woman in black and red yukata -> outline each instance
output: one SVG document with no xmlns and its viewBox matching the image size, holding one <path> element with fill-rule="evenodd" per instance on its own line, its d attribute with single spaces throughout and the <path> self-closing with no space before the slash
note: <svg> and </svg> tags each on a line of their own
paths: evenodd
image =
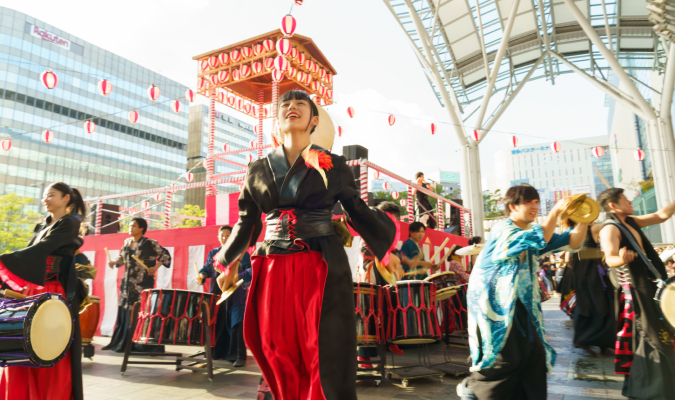
<svg viewBox="0 0 675 400">
<path fill-rule="evenodd" d="M 82 288 L 78 283 L 74 257 L 83 242 L 79 235 L 80 226 L 86 211 L 82 198 L 78 190 L 60 182 L 49 185 L 44 191 L 42 202 L 49 215 L 44 221 L 36 225 L 33 237 L 26 248 L 0 256 L 0 277 L 4 286 L 29 296 L 46 292 L 61 294 L 68 301 L 75 328 L 79 326 L 79 306 L 83 298 Z M 0 382 L 0 399 L 9 400 L 25 399 L 38 400 L 83 400 L 83 390 L 81 364 L 82 353 L 80 329 L 73 329 L 74 338 L 67 355 L 51 368 L 37 368 L 14 366 L 4 368 Z"/>
<path fill-rule="evenodd" d="M 275 400 L 356 400 L 356 364 L 355 360 L 356 332 L 352 274 L 343 245 L 332 224 L 332 211 L 336 202 L 340 201 L 350 224 L 368 244 L 377 261 L 391 269 L 397 268 L 398 258 L 389 254 L 396 242 L 396 223 L 391 216 L 379 210 L 370 209 L 362 199 L 345 159 L 311 143 L 310 136 L 319 123 L 319 109 L 304 91 L 290 91 L 282 95 L 277 105 L 281 145 L 266 156 L 249 164 L 245 183 L 238 201 L 239 217 L 231 236 L 216 257 L 216 267 L 224 272 L 217 279 L 223 291 L 237 278 L 236 269 L 230 267 L 257 238 L 262 228 L 261 213 L 266 213 L 265 240 L 252 256 L 253 276 L 247 299 L 244 321 L 244 338 L 259 366 Z"/>
</svg>

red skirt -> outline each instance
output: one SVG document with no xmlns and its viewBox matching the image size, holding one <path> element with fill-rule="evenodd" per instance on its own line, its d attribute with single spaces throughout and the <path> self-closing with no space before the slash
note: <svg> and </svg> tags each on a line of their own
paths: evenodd
<svg viewBox="0 0 675 400">
<path fill-rule="evenodd" d="M 253 279 L 248 295 L 244 321 L 244 335 L 247 346 L 251 351 L 264 377 L 275 400 L 325 400 L 319 374 L 319 327 L 324 290 L 328 268 L 320 252 L 301 252 L 285 255 L 253 256 L 252 261 Z"/>
<path fill-rule="evenodd" d="M 36 368 L 15 366 L 3 368 L 0 383 L 0 399 L 5 400 L 69 400 L 73 398 L 72 389 L 71 350 L 69 350 L 64 358 L 51 368 Z M 29 283 L 27 289 L 24 293 L 29 296 L 45 292 L 58 293 L 65 297 L 65 292 L 58 281 L 46 282 L 44 289 Z"/>
</svg>

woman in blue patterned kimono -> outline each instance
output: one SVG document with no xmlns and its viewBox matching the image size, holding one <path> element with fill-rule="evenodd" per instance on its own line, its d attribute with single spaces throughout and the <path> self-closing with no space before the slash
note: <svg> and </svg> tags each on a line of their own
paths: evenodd
<svg viewBox="0 0 675 400">
<path fill-rule="evenodd" d="M 550 252 L 578 249 L 586 237 L 587 224 L 581 224 L 561 234 L 554 233 L 558 218 L 566 202 L 558 202 L 542 225 L 533 224 L 539 211 L 539 195 L 533 186 L 523 184 L 510 188 L 506 193 L 504 201 L 506 218 L 493 227 L 490 237 L 476 263 L 468 288 L 468 310 L 469 338 L 472 361 L 471 375 L 458 386 L 458 394 L 464 399 L 524 399 L 537 400 L 546 398 L 546 372 L 550 372 L 555 361 L 555 352 L 546 342 L 544 335 L 544 324 L 539 287 L 537 279 L 537 258 Z"/>
</svg>

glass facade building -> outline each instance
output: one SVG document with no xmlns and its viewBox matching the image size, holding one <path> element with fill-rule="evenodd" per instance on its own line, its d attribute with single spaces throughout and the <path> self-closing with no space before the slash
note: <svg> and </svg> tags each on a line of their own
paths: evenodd
<svg viewBox="0 0 675 400">
<path fill-rule="evenodd" d="M 0 150 L 0 195 L 11 192 L 38 199 L 42 185 L 61 180 L 81 190 L 84 198 L 139 190 L 168 185 L 186 171 L 189 114 L 187 101 L 183 98 L 186 87 L 161 75 L 20 12 L 0 7 L 0 140 L 10 139 L 13 145 L 9 151 Z M 49 68 L 59 77 L 55 89 L 47 89 L 40 81 L 40 74 Z M 98 91 L 97 82 L 107 78 L 114 87 L 106 98 Z M 147 91 L 152 84 L 161 89 L 161 96 L 155 102 L 149 99 Z M 82 123 L 89 118 L 98 126 L 92 134 L 86 134 Z M 108 202 L 124 206 L 130 206 L 143 199 L 139 197 Z M 184 205 L 184 192 L 173 195 L 174 208 Z M 54 133 L 54 140 L 48 144 L 42 140 L 42 131 L 47 129 Z M 182 103 L 182 111 L 176 115 L 171 109 L 171 102 L 176 99 Z M 132 124 L 127 116 L 133 108 L 141 115 L 136 124 Z M 33 206 L 37 211 L 37 199 Z"/>
</svg>

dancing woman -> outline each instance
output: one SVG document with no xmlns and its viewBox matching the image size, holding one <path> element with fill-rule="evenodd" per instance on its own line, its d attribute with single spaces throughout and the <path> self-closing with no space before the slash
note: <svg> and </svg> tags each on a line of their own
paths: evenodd
<svg viewBox="0 0 675 400">
<path fill-rule="evenodd" d="M 229 288 L 237 270 L 231 266 L 259 236 L 262 226 L 261 213 L 265 213 L 267 225 L 264 241 L 252 256 L 253 277 L 247 299 L 244 323 L 244 337 L 268 384 L 275 400 L 356 400 L 355 380 L 356 374 L 355 350 L 356 344 L 352 275 L 346 253 L 332 223 L 332 211 L 336 202 L 340 202 L 351 225 L 367 243 L 371 251 L 381 264 L 396 263 L 398 258 L 388 253 L 396 243 L 396 226 L 392 217 L 382 211 L 370 209 L 362 199 L 345 159 L 311 143 L 310 136 L 319 122 L 318 108 L 304 91 L 290 91 L 282 95 L 277 105 L 280 134 L 283 144 L 264 157 L 249 164 L 245 183 L 239 198 L 239 218 L 230 238 L 216 257 L 216 268 L 230 267 L 217 278 L 223 290 Z"/>
<path fill-rule="evenodd" d="M 60 182 L 49 185 L 44 191 L 42 202 L 48 214 L 47 218 L 35 227 L 33 237 L 26 248 L 10 253 L 0 255 L 0 276 L 5 286 L 29 296 L 45 292 L 58 293 L 68 300 L 71 313 L 75 320 L 74 339 L 67 355 L 52 368 L 8 367 L 3 369 L 0 384 L 0 399 L 63 400 L 79 400 L 83 398 L 81 362 L 81 340 L 79 326 L 79 307 L 83 294 L 78 288 L 74 257 L 76 252 L 83 243 L 79 235 L 80 225 L 85 213 L 85 207 L 79 191 Z"/>
</svg>

